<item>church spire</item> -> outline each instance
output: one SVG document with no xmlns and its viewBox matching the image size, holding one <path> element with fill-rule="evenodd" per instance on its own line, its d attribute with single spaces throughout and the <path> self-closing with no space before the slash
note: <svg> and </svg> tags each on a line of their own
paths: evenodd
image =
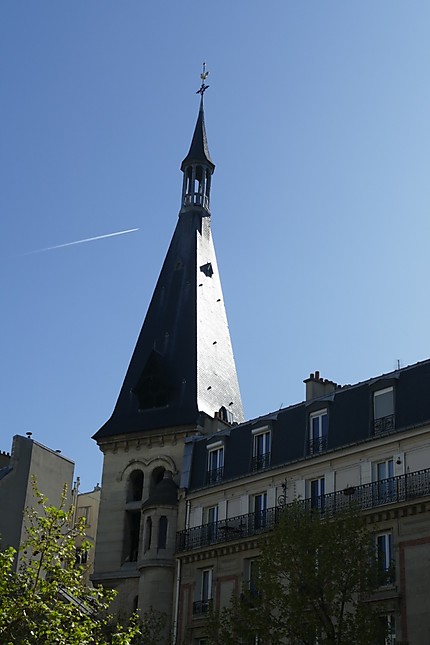
<svg viewBox="0 0 430 645">
<path fill-rule="evenodd" d="M 204 83 L 209 72 L 207 72 L 205 63 L 203 63 L 203 70 L 200 76 L 202 81 L 201 86 L 196 93 L 201 95 L 199 112 L 192 140 L 188 154 L 182 162 L 181 169 L 184 172 L 182 194 L 182 209 L 191 207 L 200 206 L 210 213 L 210 195 L 211 177 L 215 169 L 215 166 L 210 156 L 207 139 L 204 115 L 204 93 L 210 87 Z"/>
<path fill-rule="evenodd" d="M 209 155 L 204 119 L 203 98 L 207 73 L 203 70 L 200 109 L 189 152 L 180 166 L 184 173 L 182 206 L 176 228 L 169 248 L 115 408 L 111 417 L 95 435 L 96 440 L 119 435 L 139 433 L 151 430 L 199 424 L 203 413 L 211 417 L 220 415 L 232 422 L 241 422 L 243 418 L 242 404 L 210 226 L 209 208 L 210 180 L 215 167 Z"/>
</svg>

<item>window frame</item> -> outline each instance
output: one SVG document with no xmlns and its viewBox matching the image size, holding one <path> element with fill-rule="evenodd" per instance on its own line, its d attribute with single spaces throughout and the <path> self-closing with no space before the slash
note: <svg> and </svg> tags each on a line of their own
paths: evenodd
<svg viewBox="0 0 430 645">
<path fill-rule="evenodd" d="M 380 587 L 391 586 L 395 580 L 395 565 L 393 547 L 393 535 L 391 530 L 379 531 L 375 536 L 376 556 L 377 558 L 378 570 L 381 581 Z"/>
<path fill-rule="evenodd" d="M 379 434 L 391 431 L 395 428 L 395 390 L 393 385 L 391 385 L 380 389 L 374 390 L 372 394 L 372 404 L 373 428 L 374 434 Z M 388 414 L 380 414 L 377 410 L 377 405 L 378 397 L 381 397 L 391 392 L 391 412 Z"/>
<path fill-rule="evenodd" d="M 197 615 L 208 614 L 213 598 L 213 567 L 207 567 L 199 570 L 198 593 L 198 597 L 193 604 L 193 614 Z"/>
<path fill-rule="evenodd" d="M 327 450 L 327 444 L 329 424 L 328 408 L 322 408 L 309 413 L 309 454 L 317 454 Z M 315 431 L 314 421 L 318 421 L 317 433 Z"/>
<path fill-rule="evenodd" d="M 218 534 L 219 510 L 218 504 L 215 504 L 204 509 L 205 516 L 206 522 L 205 520 L 206 533 L 207 539 L 209 543 L 215 542 L 217 538 Z"/>
<path fill-rule="evenodd" d="M 251 469 L 253 472 L 264 469 L 270 466 L 271 458 L 271 449 L 272 443 L 271 430 L 266 427 L 264 428 L 259 428 L 252 431 L 253 439 Z M 262 442 L 260 447 L 260 441 Z"/>
<path fill-rule="evenodd" d="M 207 467 L 207 480 L 209 484 L 215 484 L 221 482 L 223 479 L 224 471 L 225 449 L 224 442 L 216 442 L 216 444 L 208 445 L 207 448 L 208 452 Z M 214 455 L 215 457 L 215 468 L 213 463 Z"/>
<path fill-rule="evenodd" d="M 267 516 L 268 508 L 267 503 L 268 499 L 267 491 L 261 491 L 253 496 L 254 529 L 264 529 L 267 525 Z M 263 502 L 260 504 L 259 502 Z"/>
<path fill-rule="evenodd" d="M 325 476 L 310 479 L 308 483 L 309 489 L 309 494 L 310 508 L 314 510 L 318 510 L 324 513 L 325 507 Z"/>
</svg>

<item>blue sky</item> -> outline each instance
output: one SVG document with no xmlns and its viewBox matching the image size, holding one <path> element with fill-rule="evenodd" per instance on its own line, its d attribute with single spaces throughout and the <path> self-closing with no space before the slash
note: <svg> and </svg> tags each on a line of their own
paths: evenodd
<svg viewBox="0 0 430 645">
<path fill-rule="evenodd" d="M 341 384 L 356 382 L 429 357 L 430 107 L 430 5 L 427 1 L 293 2 L 286 1 L 148 2 L 141 0 L 74 2 L 14 0 L 0 4 L 0 114 L 2 123 L 0 212 L 3 229 L 0 239 L 0 351 L 1 361 L 0 450 L 10 450 L 12 435 L 32 431 L 33 438 L 73 458 L 85 491 L 101 480 L 101 454 L 91 437 L 111 414 L 176 222 L 181 192 L 180 162 L 187 153 L 197 114 L 199 75 L 203 59 L 211 72 L 205 106 L 210 150 L 216 166 L 212 192 L 212 224 L 246 417 L 251 418 L 304 399 L 303 379 L 315 370 Z M 30 251 L 135 227 L 138 232 L 35 254 Z"/>
</svg>

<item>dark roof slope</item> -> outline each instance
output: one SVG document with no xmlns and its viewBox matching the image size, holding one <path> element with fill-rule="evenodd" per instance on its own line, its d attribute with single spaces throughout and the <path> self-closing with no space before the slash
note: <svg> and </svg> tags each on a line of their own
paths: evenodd
<svg viewBox="0 0 430 645">
<path fill-rule="evenodd" d="M 205 125 L 203 101 L 203 95 L 201 98 L 199 112 L 192 140 L 189 151 L 187 155 L 182 162 L 181 166 L 181 170 L 184 171 L 186 166 L 195 163 L 202 163 L 209 166 L 213 174 L 215 166 L 210 156 Z"/>
<path fill-rule="evenodd" d="M 178 494 L 178 486 L 173 480 L 171 476 L 165 476 L 155 487 L 152 493 L 142 506 L 144 508 L 154 506 L 176 506 L 178 502 L 177 492 Z"/>
<path fill-rule="evenodd" d="M 300 403 L 231 428 L 227 434 L 195 439 L 189 482 L 190 490 L 207 486 L 208 448 L 217 436 L 225 446 L 223 480 L 233 480 L 250 474 L 252 470 L 253 430 L 268 427 L 271 431 L 271 448 L 270 469 L 275 467 L 312 457 L 309 447 L 309 415 L 319 410 L 328 409 L 328 434 L 324 452 L 336 450 L 349 445 L 371 440 L 375 435 L 373 419 L 373 393 L 393 385 L 394 395 L 394 413 L 393 426 L 387 426 L 386 434 L 401 432 L 409 428 L 430 422 L 430 359 L 354 385 L 339 387 L 331 395 Z"/>
</svg>

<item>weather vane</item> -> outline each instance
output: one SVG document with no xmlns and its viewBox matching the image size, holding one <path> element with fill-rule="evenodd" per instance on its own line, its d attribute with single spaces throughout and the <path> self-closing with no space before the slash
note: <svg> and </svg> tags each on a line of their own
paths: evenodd
<svg viewBox="0 0 430 645">
<path fill-rule="evenodd" d="M 208 77 L 209 73 L 206 69 L 206 64 L 204 61 L 203 64 L 202 73 L 200 74 L 201 82 L 201 87 L 197 90 L 196 94 L 200 94 L 203 96 L 204 92 L 209 88 L 209 85 L 206 85 L 205 82 L 206 78 Z"/>
</svg>

